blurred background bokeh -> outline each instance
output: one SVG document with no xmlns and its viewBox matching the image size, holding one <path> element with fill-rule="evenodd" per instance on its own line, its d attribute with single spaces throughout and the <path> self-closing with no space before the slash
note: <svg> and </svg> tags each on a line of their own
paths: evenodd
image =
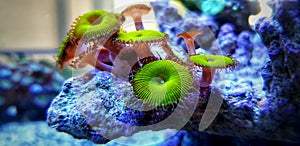
<svg viewBox="0 0 300 146">
<path fill-rule="evenodd" d="M 108 11 L 112 11 L 117 8 L 122 7 L 130 3 L 138 2 L 142 0 L 121 1 L 113 0 L 108 1 L 106 0 L 87 0 L 83 1 L 79 0 L 25 0 L 27 1 L 19 0 L 14 0 L 10 1 L 4 0 L 0 0 L 0 16 L 1 20 L 0 35 L 0 47 L 1 51 L 10 50 L 35 50 L 38 52 L 42 52 L 48 50 L 52 50 L 58 47 L 60 43 L 63 39 L 75 18 L 83 14 L 84 13 L 94 9 L 103 9 Z"/>
</svg>

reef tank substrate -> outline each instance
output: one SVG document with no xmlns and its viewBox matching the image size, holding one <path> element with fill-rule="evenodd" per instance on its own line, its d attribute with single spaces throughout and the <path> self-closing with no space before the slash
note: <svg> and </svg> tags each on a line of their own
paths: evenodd
<svg viewBox="0 0 300 146">
<path fill-rule="evenodd" d="M 7 123 L 13 119 L 1 119 L 1 124 L 6 126 L 0 126 L 0 139 L 5 146 L 13 142 L 17 145 L 59 145 L 185 145 L 300 145 L 300 99 L 300 2 L 296 0 L 275 0 L 267 3 L 272 10 L 272 16 L 259 18 L 254 25 L 249 23 L 249 16 L 261 13 L 260 0 L 159 0 L 146 3 L 136 3 L 123 8 L 120 13 L 106 10 L 93 10 L 83 14 L 75 19 L 70 29 L 58 50 L 56 58 L 56 66 L 62 69 L 70 65 L 74 70 L 91 66 L 95 68 L 79 76 L 75 76 L 65 80 L 56 95 L 50 94 L 48 98 L 43 94 L 44 99 L 53 99 L 42 102 L 37 100 L 43 80 L 38 78 L 22 79 L 17 80 L 14 76 L 32 73 L 28 78 L 44 74 L 50 76 L 45 79 L 61 83 L 61 78 L 49 71 L 41 69 L 40 64 L 21 64 L 29 67 L 32 71 L 21 70 L 8 66 L 2 66 L 0 72 L 1 92 L 5 93 L 1 99 L 1 109 L 7 110 L 12 102 L 7 96 L 16 96 L 12 92 L 12 86 L 15 80 L 24 90 L 29 89 L 31 93 L 27 99 L 32 99 L 17 107 L 32 110 L 34 104 L 47 114 L 46 122 Z M 157 27 L 149 28 L 145 25 L 148 21 L 145 17 L 151 13 L 155 15 L 155 23 Z M 17 136 L 26 131 L 24 139 L 14 139 L 10 136 L 14 130 Z M 130 21 L 136 30 L 126 30 L 125 21 Z M 17 118 L 22 119 L 35 112 L 25 112 Z M 24 103 L 19 97 L 14 102 Z M 36 130 L 25 131 L 29 129 L 40 129 Z M 1 112 L 1 116 L 7 114 Z"/>
</svg>

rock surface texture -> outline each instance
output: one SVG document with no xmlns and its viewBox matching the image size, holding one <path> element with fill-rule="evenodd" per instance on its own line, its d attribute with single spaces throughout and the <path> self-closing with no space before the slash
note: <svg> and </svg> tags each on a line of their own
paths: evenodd
<svg viewBox="0 0 300 146">
<path fill-rule="evenodd" d="M 211 88 L 211 95 L 209 99 L 197 96 L 200 94 L 191 94 L 183 104 L 178 106 L 174 109 L 155 109 L 148 112 L 135 110 L 127 106 L 135 107 L 128 103 L 134 95 L 131 85 L 127 82 L 118 79 L 109 73 L 100 71 L 95 73 L 91 73 L 78 77 L 71 78 L 64 83 L 61 93 L 54 99 L 48 111 L 48 124 L 59 131 L 68 133 L 72 135 L 76 138 L 84 139 L 88 139 L 96 143 L 105 143 L 110 140 L 124 136 L 130 136 L 139 131 L 148 130 L 161 130 L 169 128 L 179 130 L 183 128 L 190 132 L 195 131 L 199 131 L 199 127 L 210 133 L 222 135 L 239 136 L 249 138 L 253 138 L 257 137 L 264 138 L 276 138 L 280 140 L 299 142 L 299 134 L 296 129 L 290 129 L 296 126 L 296 123 L 283 124 L 286 119 L 295 120 L 296 116 L 289 116 L 295 113 L 295 108 L 288 100 L 278 99 L 269 100 L 262 95 L 258 95 L 256 85 L 252 85 L 254 81 L 240 80 L 236 82 L 220 78 L 218 84 L 214 85 L 219 88 Z M 173 113 L 177 117 L 167 124 L 160 126 L 146 127 L 167 121 L 167 116 L 172 117 Z M 216 116 L 212 123 L 205 124 L 210 118 L 206 116 Z M 180 127 L 176 127 L 177 123 L 184 124 Z M 206 120 L 201 121 L 205 116 Z M 232 76 L 238 76 L 233 73 Z M 189 112 L 193 109 L 193 113 Z"/>
</svg>

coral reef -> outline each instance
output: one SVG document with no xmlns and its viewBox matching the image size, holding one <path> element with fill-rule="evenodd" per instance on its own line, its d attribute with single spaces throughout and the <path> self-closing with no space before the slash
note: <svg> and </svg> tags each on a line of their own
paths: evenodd
<svg viewBox="0 0 300 146">
<path fill-rule="evenodd" d="M 299 2 L 291 1 L 278 1 L 271 3 L 274 9 L 274 13 L 271 19 L 262 18 L 256 25 L 256 29 L 262 37 L 265 47 L 257 36 L 249 28 L 247 19 L 250 14 L 256 13 L 256 0 L 253 6 L 245 1 L 228 0 L 222 12 L 211 12 L 211 16 L 204 15 L 197 12 L 191 12 L 185 17 L 180 16 L 175 9 L 166 2 L 152 2 L 162 33 L 155 31 L 144 30 L 140 17 L 134 21 L 137 31 L 131 33 L 121 29 L 103 45 L 109 51 L 111 72 L 101 71 L 95 69 L 82 76 L 71 78 L 65 82 L 60 93 L 53 101 L 48 111 L 47 123 L 59 131 L 68 133 L 77 138 L 88 139 L 96 143 L 106 143 L 111 140 L 124 136 L 131 136 L 135 133 L 146 130 L 160 131 L 166 129 L 173 129 L 182 130 L 174 138 L 183 143 L 190 144 L 189 142 L 198 140 L 184 140 L 184 137 L 196 137 L 204 133 L 226 136 L 236 136 L 241 140 L 245 138 L 255 138 L 272 139 L 294 143 L 300 143 L 300 136 L 298 123 L 300 114 L 298 93 L 299 85 L 298 52 L 299 32 L 299 24 L 289 28 L 288 25 L 299 21 L 299 11 L 294 7 L 299 6 Z M 134 89 L 137 79 L 143 78 L 138 74 L 146 72 L 154 68 L 158 68 L 166 64 L 159 64 L 154 67 L 150 65 L 164 60 L 175 62 L 189 72 L 193 79 L 192 86 L 185 97 L 167 106 L 166 100 L 160 107 L 156 99 L 137 97 L 151 95 L 148 90 L 138 91 Z M 234 71 L 215 71 L 215 69 L 205 69 L 206 66 L 219 66 L 220 64 L 222 68 L 235 67 Z M 218 54 L 233 55 L 234 59 L 220 55 L 206 55 L 208 54 Z M 293 16 L 289 21 L 282 20 L 284 15 Z M 222 21 L 228 13 L 230 13 L 228 22 Z M 187 48 L 181 39 L 174 37 L 177 36 L 185 38 Z M 153 80 L 157 83 L 163 81 L 155 76 Z M 216 58 L 222 59 L 221 63 L 213 63 Z M 174 94 L 171 90 L 165 95 Z M 145 85 L 146 89 L 152 90 L 149 86 Z M 155 91 L 161 90 L 155 85 Z M 169 47 L 168 37 L 171 41 Z M 182 48 L 187 49 L 186 54 Z M 133 36 L 133 40 L 127 39 Z M 154 108 L 148 106 L 153 104 Z M 267 60 L 264 64 L 265 57 Z"/>
<path fill-rule="evenodd" d="M 25 62 L 5 64 L 0 63 L 0 81 L 1 85 L 0 90 L 1 94 L 0 99 L 0 120 L 0 124 L 12 121 L 44 120 L 46 119 L 46 111 L 53 97 L 50 97 L 58 94 L 61 88 L 64 78 L 57 72 L 43 64 L 30 61 L 25 61 Z"/>
</svg>

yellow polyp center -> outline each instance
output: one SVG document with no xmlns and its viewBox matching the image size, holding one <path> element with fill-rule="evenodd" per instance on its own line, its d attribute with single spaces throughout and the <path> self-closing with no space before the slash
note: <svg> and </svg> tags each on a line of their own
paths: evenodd
<svg viewBox="0 0 300 146">
<path fill-rule="evenodd" d="M 165 83 L 165 79 L 164 79 L 161 77 L 155 77 L 151 80 L 159 84 L 164 84 Z"/>
</svg>

